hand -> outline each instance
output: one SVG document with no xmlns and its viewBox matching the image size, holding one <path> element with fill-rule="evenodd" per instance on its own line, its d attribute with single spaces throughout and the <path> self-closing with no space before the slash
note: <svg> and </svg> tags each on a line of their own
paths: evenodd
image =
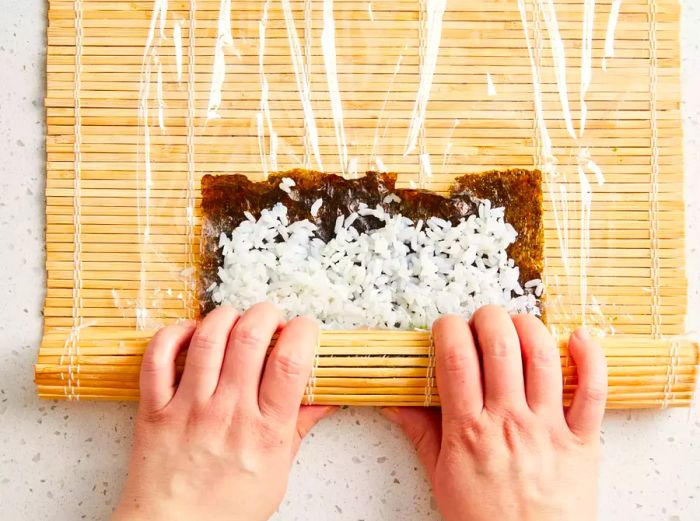
<svg viewBox="0 0 700 521">
<path fill-rule="evenodd" d="M 318 340 L 318 327 L 309 319 L 299 317 L 283 325 L 279 311 L 269 303 L 255 305 L 241 316 L 230 307 L 220 307 L 211 312 L 197 328 L 193 322 L 166 327 L 156 334 L 144 356 L 141 371 L 141 397 L 127 482 L 112 520 L 265 520 L 273 514 L 285 494 L 290 467 L 302 439 L 315 423 L 332 411 L 332 407 L 300 406 Z M 176 387 L 176 355 L 189 344 L 182 380 Z M 271 338 L 277 330 L 280 336 L 267 362 L 265 356 Z"/>
<path fill-rule="evenodd" d="M 421 408 L 388 408 L 383 411 L 389 419 L 399 424 L 417 447 L 418 454 L 430 477 L 438 506 L 446 520 L 492 521 L 589 521 L 597 518 L 596 504 L 599 454 L 599 432 L 606 400 L 607 380 L 604 354 L 584 330 L 578 330 L 569 339 L 569 349 L 578 369 L 578 386 L 571 405 L 565 415 L 562 405 L 562 375 L 558 348 L 544 325 L 536 317 L 522 315 L 511 317 L 499 307 L 489 306 L 477 311 L 469 325 L 462 318 L 451 316 L 440 318 L 433 326 L 437 383 L 442 405 L 441 416 L 432 410 Z"/>
</svg>

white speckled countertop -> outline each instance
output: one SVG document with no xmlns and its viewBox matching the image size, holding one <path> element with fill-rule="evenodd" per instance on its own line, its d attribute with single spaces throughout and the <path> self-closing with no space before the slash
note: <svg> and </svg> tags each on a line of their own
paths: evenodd
<svg viewBox="0 0 700 521">
<path fill-rule="evenodd" d="M 129 452 L 135 403 L 39 402 L 32 381 L 32 369 L 41 333 L 44 277 L 44 136 L 45 2 L 41 0 L 4 0 L 0 6 L 0 225 L 3 252 L 0 267 L 0 510 L 2 521 L 45 519 L 107 519 L 120 491 Z M 279 519 L 400 520 L 439 520 L 421 469 L 406 440 L 373 409 L 347 409 L 319 426 L 302 448 Z M 601 520 L 692 521 L 700 520 L 700 415 L 686 410 L 619 412 L 607 414 L 604 426 L 604 459 L 602 480 Z M 683 26 L 684 115 L 689 223 L 688 238 L 689 278 L 691 286 L 690 311 L 696 321 L 688 327 L 697 333 L 700 313 L 700 264 L 698 260 L 700 237 L 700 95 L 700 5 L 693 0 L 684 1 Z"/>
</svg>

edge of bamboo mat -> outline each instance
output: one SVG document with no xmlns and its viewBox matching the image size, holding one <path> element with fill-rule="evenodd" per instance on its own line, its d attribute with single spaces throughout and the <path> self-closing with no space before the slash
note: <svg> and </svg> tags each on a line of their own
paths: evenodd
<svg viewBox="0 0 700 521">
<path fill-rule="evenodd" d="M 434 372 L 435 354 L 428 331 L 332 331 L 322 330 L 303 403 L 376 406 L 381 405 L 411 405 L 440 406 L 440 401 Z M 113 400 L 138 400 L 138 375 L 141 358 L 154 331 L 86 330 L 79 332 L 79 349 L 71 355 L 65 355 L 65 332 L 53 332 L 45 336 L 40 356 L 35 368 L 35 380 L 40 398 L 73 400 L 88 399 Z M 657 408 L 690 406 L 697 383 L 700 349 L 698 342 L 687 338 L 655 339 L 644 336 L 621 335 L 598 338 L 609 365 L 609 387 L 608 408 L 644 407 Z M 568 404 L 577 384 L 575 365 L 568 352 L 566 339 L 561 339 L 559 345 L 564 387 L 563 403 Z M 386 363 L 387 357 L 403 358 L 405 364 Z M 178 369 L 182 370 L 185 354 L 178 358 Z M 273 337 L 270 347 L 274 346 L 277 337 Z"/>
</svg>

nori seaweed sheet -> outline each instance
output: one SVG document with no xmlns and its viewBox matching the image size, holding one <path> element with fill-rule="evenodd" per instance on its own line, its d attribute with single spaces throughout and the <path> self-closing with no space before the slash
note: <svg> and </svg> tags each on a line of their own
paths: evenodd
<svg viewBox="0 0 700 521">
<path fill-rule="evenodd" d="M 336 219 L 340 215 L 349 215 L 358 209 L 360 202 L 372 207 L 380 205 L 389 213 L 399 213 L 414 220 L 438 217 L 454 223 L 477 212 L 479 200 L 489 199 L 494 207 L 505 207 L 505 219 L 518 231 L 518 239 L 508 248 L 508 253 L 520 270 L 520 283 L 541 277 L 543 266 L 543 233 L 541 171 L 516 169 L 464 175 L 455 179 L 448 197 L 426 190 L 395 188 L 397 174 L 370 172 L 357 179 L 347 179 L 337 175 L 297 169 L 271 175 L 266 181 L 254 182 L 243 175 L 205 175 L 201 182 L 202 199 L 201 204 L 202 215 L 199 290 L 200 313 L 204 315 L 216 306 L 206 288 L 218 280 L 218 267 L 223 264 L 223 255 L 218 246 L 221 233 L 230 234 L 245 218 L 244 212 L 248 211 L 257 218 L 262 210 L 281 202 L 287 207 L 290 222 L 307 219 L 317 224 L 319 237 L 326 241 L 333 237 Z M 376 228 L 382 224 L 373 216 L 359 217 L 352 225 L 361 232 Z M 284 177 L 292 178 L 296 183 L 289 194 L 278 187 Z M 316 217 L 310 214 L 311 205 L 320 197 L 324 201 Z M 400 198 L 400 202 L 384 203 L 384 198 L 393 192 Z"/>
</svg>

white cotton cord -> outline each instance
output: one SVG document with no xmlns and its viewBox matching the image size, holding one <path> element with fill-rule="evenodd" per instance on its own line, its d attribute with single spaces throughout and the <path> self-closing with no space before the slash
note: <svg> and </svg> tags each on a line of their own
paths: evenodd
<svg viewBox="0 0 700 521">
<path fill-rule="evenodd" d="M 660 294 L 661 274 L 659 251 L 660 247 L 659 230 L 659 176 L 660 172 L 659 153 L 659 139 L 657 115 L 657 93 L 658 71 L 657 34 L 657 5 L 656 0 L 648 0 L 649 14 L 649 37 L 650 55 L 649 76 L 651 143 L 651 156 L 650 205 L 649 215 L 650 225 L 651 253 L 651 262 L 652 332 L 653 338 L 660 338 L 662 333 L 661 322 L 661 298 Z"/>
<path fill-rule="evenodd" d="M 433 388 L 435 384 L 434 372 L 435 364 L 435 354 L 434 339 L 431 331 L 429 340 L 428 353 L 428 364 L 426 370 L 426 382 L 424 396 L 424 407 L 428 407 L 432 405 Z"/>
<path fill-rule="evenodd" d="M 670 341 L 669 352 L 669 362 L 667 366 L 666 381 L 663 392 L 664 394 L 662 405 L 664 409 L 668 408 L 670 402 L 674 396 L 673 389 L 678 380 L 677 375 L 677 368 L 680 362 L 680 357 L 679 352 L 680 352 L 678 339 L 674 339 Z"/>
<path fill-rule="evenodd" d="M 195 110 L 196 94 L 195 90 L 196 80 L 196 13 L 197 7 L 196 0 L 190 0 L 189 24 L 188 69 L 187 85 L 188 89 L 187 110 L 187 186 L 186 197 L 187 233 L 186 246 L 187 266 L 186 270 L 191 270 L 191 274 L 187 275 L 186 285 L 187 290 L 184 302 L 188 319 L 194 319 L 196 295 L 196 283 L 193 276 L 196 265 L 196 260 L 193 246 L 194 242 L 196 192 L 195 187 L 196 168 L 195 159 L 196 155 L 195 146 L 195 122 L 196 114 Z"/>
<path fill-rule="evenodd" d="M 83 6 L 81 0 L 75 0 L 73 5 L 75 14 L 75 33 L 74 90 L 73 94 L 74 100 L 74 161 L 73 168 L 74 172 L 73 195 L 73 223 L 74 227 L 73 238 L 73 277 L 72 300 L 72 326 L 67 347 L 68 364 L 67 371 L 67 384 L 64 388 L 64 393 L 69 399 L 75 399 L 77 394 L 73 385 L 74 355 L 79 353 L 79 347 L 78 334 L 83 323 L 81 310 L 83 306 L 82 293 L 83 280 L 81 275 L 83 268 L 82 260 L 81 189 L 81 169 L 82 165 L 81 150 L 82 146 L 81 113 L 81 85 L 83 42 Z"/>
<path fill-rule="evenodd" d="M 307 381 L 307 384 L 305 389 L 306 401 L 307 405 L 312 405 L 314 402 L 314 393 L 316 385 L 316 375 L 320 359 L 320 350 L 321 336 L 319 333 L 317 336 L 317 341 L 314 347 L 313 362 L 310 375 Z"/>
</svg>

